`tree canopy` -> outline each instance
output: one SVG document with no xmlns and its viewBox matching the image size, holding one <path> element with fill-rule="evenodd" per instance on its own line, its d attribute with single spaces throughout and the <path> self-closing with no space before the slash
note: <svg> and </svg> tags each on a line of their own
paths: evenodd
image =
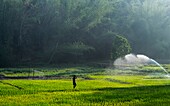
<svg viewBox="0 0 170 106">
<path fill-rule="evenodd" d="M 168 4 L 170 4 L 169 0 L 1 0 L 0 3 L 0 67 L 24 63 L 45 63 L 52 64 L 69 63 L 94 61 L 115 59 L 120 56 L 124 55 L 132 50 L 133 53 L 143 53 L 154 58 L 164 58 L 169 59 L 170 47 L 169 37 L 170 19 L 170 8 Z M 121 45 L 116 45 L 120 43 Z"/>
</svg>

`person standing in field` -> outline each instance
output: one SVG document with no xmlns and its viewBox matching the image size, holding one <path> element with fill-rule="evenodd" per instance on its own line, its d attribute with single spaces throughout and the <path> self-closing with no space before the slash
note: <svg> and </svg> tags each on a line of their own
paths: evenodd
<svg viewBox="0 0 170 106">
<path fill-rule="evenodd" d="M 73 88 L 77 87 L 76 86 L 76 77 L 77 79 L 76 75 L 73 75 Z"/>
</svg>

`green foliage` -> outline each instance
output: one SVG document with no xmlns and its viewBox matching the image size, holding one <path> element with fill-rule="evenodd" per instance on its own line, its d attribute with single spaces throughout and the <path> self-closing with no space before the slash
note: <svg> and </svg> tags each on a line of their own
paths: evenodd
<svg viewBox="0 0 170 106">
<path fill-rule="evenodd" d="M 1 57 L 2 63 L 7 63 L 8 66 L 8 61 L 15 63 L 26 63 L 30 62 L 35 63 L 46 63 L 53 64 L 64 62 L 74 63 L 72 57 L 79 57 L 75 60 L 83 59 L 78 56 L 84 57 L 82 58 L 87 61 L 106 60 L 110 59 L 111 51 L 112 51 L 112 59 L 130 52 L 129 44 L 126 46 L 116 47 L 112 50 L 112 42 L 114 34 L 110 37 L 108 36 L 110 32 L 122 35 L 126 38 L 131 45 L 131 47 L 135 53 L 143 53 L 150 56 L 154 58 L 170 58 L 169 55 L 170 51 L 169 49 L 170 45 L 169 40 L 170 40 L 169 33 L 170 20 L 169 15 L 169 8 L 168 4 L 170 4 L 169 0 L 0 0 L 0 44 L 4 49 L 1 50 L 1 54 L 3 54 L 3 58 Z M 6 58 L 5 54 L 10 54 L 10 58 Z M 64 59 L 68 59 L 67 61 Z"/>
<path fill-rule="evenodd" d="M 2 45 L 9 48 L 14 58 L 18 63 L 29 62 L 29 61 L 34 62 L 54 63 L 55 62 L 60 61 L 60 57 L 62 57 L 63 50 L 57 50 L 61 47 L 67 51 L 65 58 L 70 58 L 74 55 L 81 55 L 85 57 L 83 58 L 88 58 L 92 53 L 95 49 L 93 44 L 92 46 L 92 42 L 87 39 L 93 39 L 93 34 L 89 31 L 98 26 L 98 25 L 103 23 L 103 20 L 106 15 L 111 12 L 112 8 L 113 7 L 109 4 L 109 0 L 92 0 L 94 1 L 88 0 L 82 0 L 84 1 L 76 0 L 17 0 L 2 0 L 0 4 L 0 35 L 0 45 Z M 8 52 L 7 50 L 3 52 Z M 84 52 L 88 52 L 88 56 L 87 53 Z"/>
<path fill-rule="evenodd" d="M 116 35 L 114 41 L 113 42 L 112 55 L 111 55 L 113 60 L 114 60 L 119 57 L 121 57 L 131 52 L 131 47 L 127 39 L 119 35 Z"/>
<path fill-rule="evenodd" d="M 126 36 L 126 37 L 129 41 L 130 42 L 133 49 L 133 52 L 139 53 L 143 53 L 150 56 L 157 58 L 167 58 L 167 53 L 169 53 L 169 42 L 168 44 L 169 38 L 169 34 L 168 30 L 170 25 L 170 20 L 168 10 L 169 12 L 169 6 L 167 6 L 170 2 L 167 0 L 129 0 L 127 1 L 123 0 L 116 4 L 116 11 L 114 11 L 115 17 L 113 20 L 116 24 L 115 31 L 121 34 Z"/>
<path fill-rule="evenodd" d="M 80 42 L 74 42 L 70 44 L 66 44 L 65 46 L 62 46 L 62 50 L 64 50 L 64 52 L 69 53 L 75 55 L 83 55 L 83 53 L 92 51 L 96 50 L 94 48 L 84 44 L 85 43 L 78 41 Z"/>
</svg>

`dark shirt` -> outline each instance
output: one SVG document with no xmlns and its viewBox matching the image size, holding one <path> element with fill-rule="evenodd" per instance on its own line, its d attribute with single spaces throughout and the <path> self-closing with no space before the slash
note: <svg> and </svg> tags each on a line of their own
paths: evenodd
<svg viewBox="0 0 170 106">
<path fill-rule="evenodd" d="M 73 76 L 73 85 L 77 84 L 76 83 L 76 76 Z"/>
</svg>

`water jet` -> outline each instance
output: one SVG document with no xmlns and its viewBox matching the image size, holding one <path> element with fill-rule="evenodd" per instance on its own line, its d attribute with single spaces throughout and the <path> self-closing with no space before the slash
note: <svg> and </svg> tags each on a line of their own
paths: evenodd
<svg viewBox="0 0 170 106">
<path fill-rule="evenodd" d="M 138 55 L 132 54 L 128 54 L 123 57 L 116 59 L 114 63 L 115 68 L 120 69 L 124 69 L 122 70 L 127 69 L 138 69 L 139 67 L 151 64 L 154 64 L 160 67 L 162 71 L 163 70 L 166 74 L 166 76 L 170 76 L 169 75 L 168 71 L 164 68 L 155 60 L 146 56 L 147 55 L 139 54 Z"/>
</svg>

